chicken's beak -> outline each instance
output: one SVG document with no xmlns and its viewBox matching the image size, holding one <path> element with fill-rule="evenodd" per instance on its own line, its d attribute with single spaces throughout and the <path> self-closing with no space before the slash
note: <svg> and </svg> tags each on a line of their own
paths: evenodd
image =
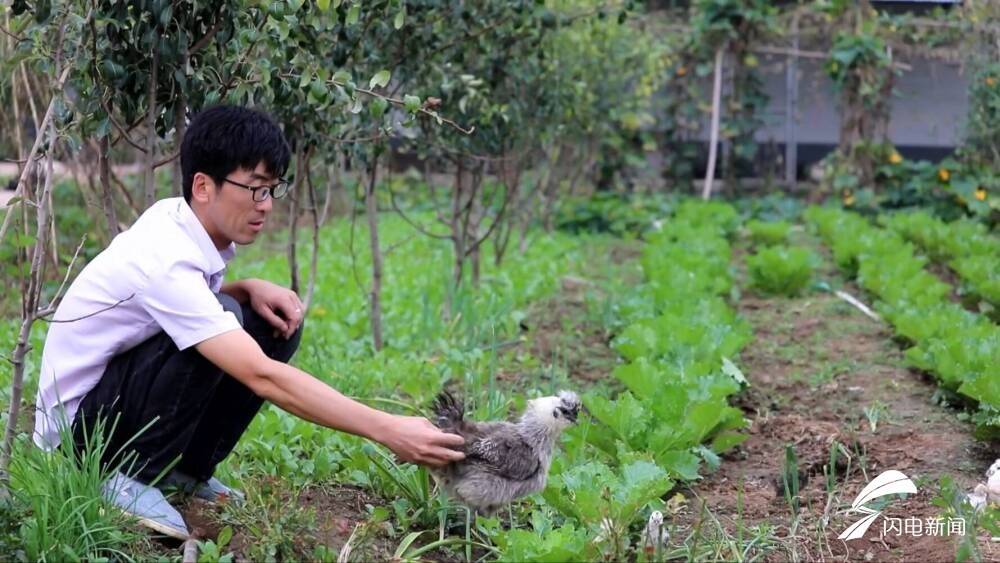
<svg viewBox="0 0 1000 563">
<path fill-rule="evenodd" d="M 579 407 L 575 408 L 566 408 L 562 410 L 567 419 L 572 423 L 576 423 L 578 417 L 579 411 Z"/>
</svg>

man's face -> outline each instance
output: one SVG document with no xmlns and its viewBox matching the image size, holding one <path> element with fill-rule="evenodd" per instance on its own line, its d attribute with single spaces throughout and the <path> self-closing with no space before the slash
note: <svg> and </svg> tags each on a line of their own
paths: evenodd
<svg viewBox="0 0 1000 563">
<path fill-rule="evenodd" d="M 200 216 L 205 227 L 217 248 L 225 248 L 232 242 L 243 245 L 252 243 L 263 228 L 273 205 L 272 197 L 268 197 L 263 201 L 255 202 L 252 191 L 234 183 L 255 187 L 273 186 L 279 181 L 267 172 L 265 165 L 261 161 L 254 170 L 238 168 L 225 177 L 227 181 L 216 183 L 206 175 L 196 174 L 192 192 L 192 208 L 197 201 Z"/>
</svg>

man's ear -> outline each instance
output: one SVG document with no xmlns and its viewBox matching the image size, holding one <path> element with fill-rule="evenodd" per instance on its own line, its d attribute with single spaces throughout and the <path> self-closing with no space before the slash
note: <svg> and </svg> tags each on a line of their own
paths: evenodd
<svg viewBox="0 0 1000 563">
<path fill-rule="evenodd" d="M 208 203 L 213 195 L 216 185 L 213 179 L 206 174 L 199 172 L 194 174 L 192 185 L 192 192 L 191 196 L 192 202 L 197 201 L 203 203 Z"/>
</svg>

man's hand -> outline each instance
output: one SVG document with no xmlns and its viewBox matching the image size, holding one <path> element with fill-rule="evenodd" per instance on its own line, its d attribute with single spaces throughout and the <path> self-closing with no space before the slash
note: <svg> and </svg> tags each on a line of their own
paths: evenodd
<svg viewBox="0 0 1000 563">
<path fill-rule="evenodd" d="M 290 338 L 301 324 L 304 314 L 304 306 L 296 293 L 288 289 L 264 280 L 243 280 L 252 307 L 258 314 L 266 320 L 286 339 Z"/>
<path fill-rule="evenodd" d="M 443 432 L 425 418 L 419 417 L 393 415 L 391 422 L 376 439 L 388 447 L 403 461 L 431 466 L 442 466 L 465 458 L 464 453 L 455 449 L 464 445 L 465 441 L 461 436 Z"/>
</svg>

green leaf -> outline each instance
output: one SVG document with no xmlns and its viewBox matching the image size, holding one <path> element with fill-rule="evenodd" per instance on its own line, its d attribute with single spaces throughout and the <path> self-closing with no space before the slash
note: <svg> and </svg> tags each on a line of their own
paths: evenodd
<svg viewBox="0 0 1000 563">
<path fill-rule="evenodd" d="M 412 95 L 404 95 L 404 104 L 406 111 L 412 113 L 416 113 L 421 107 L 422 103 L 420 98 L 416 96 Z"/>
<path fill-rule="evenodd" d="M 369 111 L 373 118 L 380 119 L 385 113 L 388 108 L 388 102 L 383 98 L 378 97 L 374 99 L 369 105 Z"/>
<path fill-rule="evenodd" d="M 349 26 L 354 25 L 359 21 L 360 11 L 360 6 L 357 4 L 353 4 L 349 9 L 345 20 L 345 24 Z"/>
<path fill-rule="evenodd" d="M 405 9 L 401 9 L 396 15 L 394 19 L 394 28 L 398 30 L 402 28 L 404 24 L 405 18 Z"/>
<path fill-rule="evenodd" d="M 698 469 L 701 461 L 699 457 L 687 451 L 676 451 L 670 451 L 662 452 L 656 456 L 656 463 L 666 469 L 669 473 L 687 481 L 692 481 L 698 478 Z"/>
<path fill-rule="evenodd" d="M 317 0 L 317 4 L 321 11 L 326 11 L 329 9 L 330 5 L 330 0 Z"/>
<path fill-rule="evenodd" d="M 389 82 L 391 76 L 390 71 L 386 70 L 381 70 L 372 77 L 369 82 L 369 88 L 373 89 L 377 87 L 385 87 Z"/>
<path fill-rule="evenodd" d="M 742 371 L 731 361 L 727 357 L 722 357 L 722 369 L 723 373 L 731 377 L 741 385 L 747 385 L 748 381 Z"/>
<path fill-rule="evenodd" d="M 666 470 L 651 462 L 639 460 L 631 463 L 622 468 L 623 485 L 617 489 L 616 493 L 619 509 L 623 510 L 625 516 L 630 516 L 629 512 L 633 512 L 648 502 L 660 497 L 673 487 L 673 482 L 669 479 Z"/>
<path fill-rule="evenodd" d="M 217 540 L 217 544 L 220 550 L 224 548 L 228 544 L 231 539 L 233 535 L 233 529 L 229 526 L 225 526 L 220 532 Z"/>
</svg>

